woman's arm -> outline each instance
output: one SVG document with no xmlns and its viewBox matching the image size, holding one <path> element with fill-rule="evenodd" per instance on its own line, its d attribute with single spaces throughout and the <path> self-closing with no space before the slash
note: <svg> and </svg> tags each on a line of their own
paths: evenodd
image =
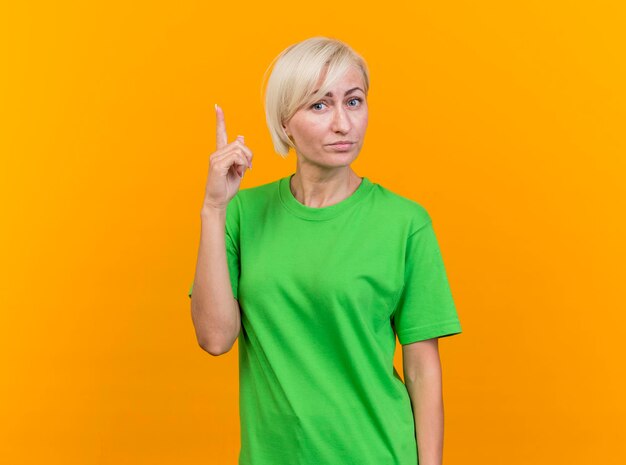
<svg viewBox="0 0 626 465">
<path fill-rule="evenodd" d="M 434 338 L 409 344 L 402 345 L 404 381 L 410 397 L 415 421 L 415 425 L 419 465 L 442 465 L 444 420 L 441 368 L 438 347 L 438 339 Z"/>
<path fill-rule="evenodd" d="M 220 355 L 229 351 L 240 333 L 240 310 L 238 301 L 233 298 L 227 261 L 225 241 L 225 223 L 226 213 L 224 209 L 204 207 L 201 214 L 201 236 L 191 302 L 192 319 L 199 345 L 206 351 L 213 355 Z"/>
</svg>

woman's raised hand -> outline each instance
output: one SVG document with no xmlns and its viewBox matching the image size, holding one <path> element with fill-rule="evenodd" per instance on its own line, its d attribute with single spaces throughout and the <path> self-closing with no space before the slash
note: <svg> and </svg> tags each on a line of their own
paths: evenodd
<svg viewBox="0 0 626 465">
<path fill-rule="evenodd" d="M 216 208 L 225 210 L 228 204 L 238 191 L 246 169 L 252 167 L 252 152 L 244 143 L 244 136 L 238 136 L 235 141 L 228 144 L 223 111 L 219 106 L 215 104 L 216 114 L 216 141 L 217 149 L 210 156 L 208 177 L 203 208 Z"/>
</svg>

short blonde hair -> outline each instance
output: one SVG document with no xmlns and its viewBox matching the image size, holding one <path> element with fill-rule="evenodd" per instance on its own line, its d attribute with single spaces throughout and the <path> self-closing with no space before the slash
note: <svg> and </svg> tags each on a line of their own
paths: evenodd
<svg viewBox="0 0 626 465">
<path fill-rule="evenodd" d="M 352 65 L 358 67 L 362 71 L 366 96 L 369 89 L 369 71 L 365 60 L 348 45 L 338 39 L 316 36 L 289 46 L 274 59 L 264 74 L 264 81 L 270 68 L 275 63 L 266 86 L 265 99 L 265 114 L 275 151 L 285 158 L 291 147 L 295 148 L 293 141 L 286 133 L 282 124 L 287 121 L 302 107 L 314 103 L 328 92 L 336 80 L 342 77 Z M 324 81 L 316 93 L 312 92 L 326 66 L 328 67 Z"/>
</svg>

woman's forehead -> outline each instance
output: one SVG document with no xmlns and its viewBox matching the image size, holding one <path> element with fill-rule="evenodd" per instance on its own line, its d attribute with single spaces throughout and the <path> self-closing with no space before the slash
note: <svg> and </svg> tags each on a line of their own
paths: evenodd
<svg viewBox="0 0 626 465">
<path fill-rule="evenodd" d="M 337 94 L 340 95 L 346 95 L 360 90 L 364 94 L 366 94 L 364 87 L 364 79 L 360 70 L 356 68 L 352 67 L 339 78 L 329 87 L 327 93 L 324 95 L 331 97 Z M 320 81 L 312 93 L 313 96 L 320 91 L 321 85 Z M 324 74 L 319 80 L 323 82 L 326 76 Z"/>
</svg>

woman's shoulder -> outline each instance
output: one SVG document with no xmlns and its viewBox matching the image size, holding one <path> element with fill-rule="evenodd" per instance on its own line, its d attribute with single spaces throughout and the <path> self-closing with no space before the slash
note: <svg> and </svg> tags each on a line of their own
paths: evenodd
<svg viewBox="0 0 626 465">
<path fill-rule="evenodd" d="M 240 188 L 240 189 L 235 196 L 240 201 L 247 202 L 261 202 L 275 194 L 281 179 L 278 179 L 273 181 L 258 185 L 244 188 Z"/>
<path fill-rule="evenodd" d="M 238 211 L 238 216 L 248 218 L 251 225 L 255 221 L 262 220 L 267 214 L 271 210 L 280 202 L 279 197 L 279 191 L 280 183 L 283 178 L 279 178 L 272 181 L 263 183 L 258 185 L 244 188 L 240 188 L 233 198 L 231 203 L 235 204 Z"/>
<path fill-rule="evenodd" d="M 425 206 L 418 201 L 400 194 L 393 189 L 388 188 L 377 183 L 374 183 L 376 188 L 376 203 L 392 215 L 410 219 L 415 229 L 431 221 L 429 213 Z"/>
</svg>

